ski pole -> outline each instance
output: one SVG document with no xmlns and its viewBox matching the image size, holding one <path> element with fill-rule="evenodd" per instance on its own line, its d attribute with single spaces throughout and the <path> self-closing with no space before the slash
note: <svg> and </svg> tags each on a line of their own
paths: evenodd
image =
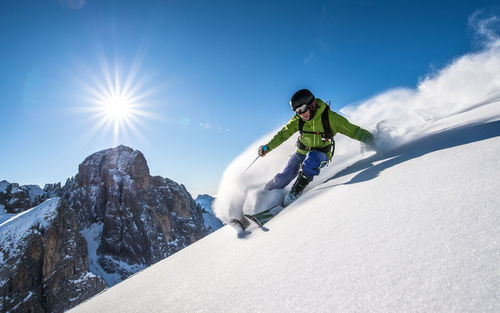
<svg viewBox="0 0 500 313">
<path fill-rule="evenodd" d="M 257 156 L 251 163 L 242 173 L 243 174 L 257 161 L 260 156 Z M 265 151 L 269 148 L 265 145 L 263 148 L 263 151 Z"/>
<path fill-rule="evenodd" d="M 259 156 L 257 156 L 251 163 L 242 173 L 243 174 L 258 160 Z"/>
</svg>

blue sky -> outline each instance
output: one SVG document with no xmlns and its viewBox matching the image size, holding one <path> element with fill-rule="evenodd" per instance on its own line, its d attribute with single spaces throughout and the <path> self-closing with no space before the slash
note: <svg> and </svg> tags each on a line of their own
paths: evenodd
<svg viewBox="0 0 500 313">
<path fill-rule="evenodd" d="M 500 6 L 497 1 L 421 1 L 410 3 L 395 1 L 149 1 L 62 0 L 42 1 L 7 0 L 0 2 L 0 122 L 2 129 L 0 136 L 0 179 L 28 185 L 63 181 L 77 173 L 79 163 L 93 152 L 123 144 L 142 151 L 147 158 L 151 174 L 167 177 L 185 185 L 195 198 L 198 193 L 215 193 L 225 167 L 252 142 L 288 121 L 291 116 L 288 101 L 293 91 L 306 87 L 324 100 L 331 99 L 335 111 L 348 104 L 357 103 L 389 89 L 399 87 L 415 87 L 421 79 L 448 64 L 456 57 L 481 48 L 481 44 L 469 22 L 470 16 L 498 16 Z M 126 99 L 135 111 L 129 113 L 130 123 L 121 125 L 116 132 L 112 122 L 103 123 L 103 104 L 109 99 L 114 90 L 115 96 L 126 91 Z"/>
</svg>

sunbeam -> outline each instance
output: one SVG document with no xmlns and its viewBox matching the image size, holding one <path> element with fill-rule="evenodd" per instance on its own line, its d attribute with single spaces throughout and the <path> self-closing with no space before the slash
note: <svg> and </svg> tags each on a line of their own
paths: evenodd
<svg viewBox="0 0 500 313">
<path fill-rule="evenodd" d="M 138 138 L 144 138 L 140 132 L 138 125 L 144 125 L 142 120 L 158 118 L 159 117 L 146 109 L 152 103 L 148 102 L 155 92 L 153 88 L 145 88 L 146 79 L 137 79 L 141 73 L 141 64 L 144 56 L 139 56 L 135 58 L 126 75 L 122 75 L 123 71 L 116 59 L 112 62 L 108 61 L 102 52 L 98 54 L 99 69 L 98 73 L 92 71 L 87 67 L 82 67 L 84 75 L 79 75 L 78 79 L 84 93 L 83 100 L 83 106 L 79 108 L 79 112 L 90 115 L 89 121 L 92 125 L 82 137 L 89 138 L 93 137 L 99 134 L 107 134 L 112 133 L 113 139 L 113 144 L 118 144 L 123 138 L 127 137 L 128 130 Z"/>
</svg>

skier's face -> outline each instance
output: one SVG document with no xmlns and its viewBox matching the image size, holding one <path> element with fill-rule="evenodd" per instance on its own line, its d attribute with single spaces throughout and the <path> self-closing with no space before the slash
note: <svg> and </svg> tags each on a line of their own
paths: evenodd
<svg viewBox="0 0 500 313">
<path fill-rule="evenodd" d="M 298 113 L 301 118 L 305 121 L 309 121 L 313 115 L 312 110 L 316 110 L 316 101 L 313 102 L 313 103 L 306 112 L 300 113 Z"/>
<path fill-rule="evenodd" d="M 311 109 L 307 110 L 306 112 L 299 114 L 301 118 L 305 121 L 306 121 L 310 120 L 311 116 Z"/>
</svg>

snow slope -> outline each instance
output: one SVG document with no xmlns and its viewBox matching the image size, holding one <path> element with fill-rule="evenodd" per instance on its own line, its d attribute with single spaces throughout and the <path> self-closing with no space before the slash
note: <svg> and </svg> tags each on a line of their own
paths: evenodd
<svg viewBox="0 0 500 313">
<path fill-rule="evenodd" d="M 416 90 L 393 90 L 370 99 L 355 108 L 345 109 L 349 118 L 377 132 L 378 152 L 360 154 L 358 143 L 339 137 L 335 161 L 318 176 L 303 196 L 267 224 L 268 233 L 255 228 L 247 238 L 239 239 L 231 227 L 226 226 L 170 257 L 152 266 L 77 307 L 71 312 L 500 312 L 500 196 L 500 100 L 500 45 L 492 45 L 484 51 L 457 59 L 448 67 L 423 81 Z M 293 150 L 291 140 L 260 160 L 242 179 L 240 174 L 255 156 L 257 141 L 228 167 L 218 192 L 216 211 L 223 218 L 238 213 L 237 207 L 251 210 L 259 189 Z"/>
<path fill-rule="evenodd" d="M 128 279 L 73 310 L 77 312 L 463 312 L 500 312 L 500 275 L 497 268 L 500 263 L 500 198 L 498 192 L 500 185 L 500 121 L 440 132 L 381 156 L 365 159 L 310 191 L 266 225 L 271 230 L 266 233 L 256 230 L 246 239 L 237 239 L 234 230 L 227 226 L 161 262 Z"/>
</svg>

